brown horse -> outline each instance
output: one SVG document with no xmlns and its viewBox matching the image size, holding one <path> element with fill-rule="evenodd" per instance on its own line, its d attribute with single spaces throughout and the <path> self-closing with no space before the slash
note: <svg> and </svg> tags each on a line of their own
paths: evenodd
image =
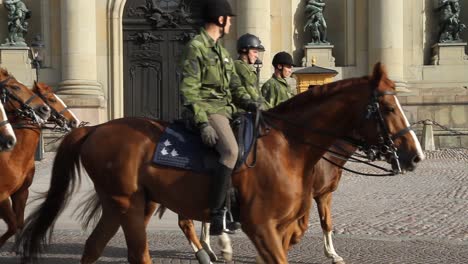
<svg viewBox="0 0 468 264">
<path fill-rule="evenodd" d="M 16 143 L 16 138 L 13 130 L 11 124 L 10 124 L 7 116 L 3 106 L 3 104 L 0 100 L 0 152 L 3 151 L 7 151 L 12 149 Z"/>
<path fill-rule="evenodd" d="M 38 144 L 41 130 L 41 124 L 33 123 L 27 118 L 13 114 L 10 119 L 17 137 L 17 143 L 11 152 L 4 153 L 0 153 L 0 166 L 2 173 L 2 184 L 0 190 L 0 215 L 7 225 L 7 230 L 4 235 L 0 238 L 0 247 L 12 236 L 22 229 L 24 222 L 24 211 L 29 192 L 28 190 L 32 182 L 35 171 L 34 155 Z M 39 101 L 48 106 L 51 110 L 51 114 L 48 122 L 54 122 L 61 127 L 68 129 L 70 127 L 77 127 L 79 122 L 76 118 L 73 113 L 68 110 L 66 106 L 53 92 L 51 87 L 41 83 L 35 83 L 31 95 L 34 91 L 35 100 Z"/>
<path fill-rule="evenodd" d="M 331 152 L 326 152 L 323 157 L 315 166 L 313 174 L 311 177 L 313 183 L 312 188 L 312 196 L 316 203 L 323 234 L 324 252 L 326 257 L 330 258 L 334 264 L 345 264 L 343 258 L 338 255 L 334 247 L 332 239 L 332 223 L 331 208 L 332 194 L 337 188 L 343 172 L 342 168 L 346 163 L 351 155 L 356 151 L 356 147 L 348 143 L 338 140 L 330 149 Z M 189 241 L 195 252 L 204 249 L 210 257 L 211 261 L 217 261 L 217 257 L 210 245 L 209 228 L 209 223 L 202 222 L 201 234 L 200 238 L 197 237 L 193 221 L 182 216 L 179 216 L 178 224 L 186 237 Z M 283 239 L 283 247 L 288 249 L 293 245 L 299 243 L 309 225 L 309 210 L 303 216 L 299 218 L 296 223 L 291 224 Z M 232 257 L 232 249 L 231 242 L 226 233 L 219 237 L 219 242 L 223 256 L 226 261 L 231 261 Z M 162 205 L 158 207 L 159 217 L 162 216 L 166 208 Z M 93 215 L 87 215 L 84 219 L 89 223 L 92 219 Z M 424 156 L 421 149 L 421 157 Z M 93 200 L 94 204 L 99 201 Z M 95 204 L 92 206 L 99 206 L 99 204 Z"/>
<path fill-rule="evenodd" d="M 418 141 L 411 135 L 406 118 L 397 105 L 394 82 L 390 81 L 381 65 L 377 63 L 371 76 L 340 81 L 303 93 L 264 113 L 265 119 L 272 127 L 269 133 L 257 141 L 257 162 L 255 168 L 244 167 L 233 176 L 233 184 L 239 191 L 242 228 L 254 245 L 265 263 L 287 263 L 287 248 L 283 244 L 283 239 L 289 235 L 290 227 L 310 209 L 315 164 L 335 141 L 353 131 L 359 138 L 355 140 L 365 149 L 386 145 L 390 150 L 385 156 L 396 171 L 413 170 L 422 158 Z M 45 200 L 28 218 L 16 245 L 23 248 L 23 261 L 34 261 L 43 248 L 48 232 L 67 203 L 80 175 L 79 166 L 80 161 L 92 180 L 102 206 L 102 216 L 86 243 L 81 263 L 93 263 L 99 258 L 105 246 L 121 226 L 124 232 L 128 249 L 128 259 L 130 263 L 151 263 L 146 237 L 145 225 L 151 216 L 146 206 L 147 200 L 164 205 L 175 212 L 188 218 L 201 221 L 209 221 L 208 190 L 211 175 L 155 165 L 151 161 L 159 138 L 167 126 L 164 122 L 142 118 L 123 118 L 92 127 L 77 128 L 66 136 L 60 145 L 54 162 L 50 187 Z"/>
</svg>

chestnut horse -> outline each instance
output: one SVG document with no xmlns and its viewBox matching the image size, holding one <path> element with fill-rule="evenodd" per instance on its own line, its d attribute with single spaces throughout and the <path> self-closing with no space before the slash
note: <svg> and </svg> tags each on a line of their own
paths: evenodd
<svg viewBox="0 0 468 264">
<path fill-rule="evenodd" d="M 314 166 L 336 139 L 349 135 L 351 130 L 359 137 L 355 140 L 364 150 L 385 144 L 391 149 L 386 157 L 396 171 L 413 170 L 422 158 L 419 143 L 410 132 L 404 113 L 396 107 L 398 103 L 394 85 L 381 65 L 377 63 L 372 76 L 339 81 L 298 95 L 263 114 L 272 128 L 267 135 L 257 140 L 257 165 L 252 168 L 243 167 L 233 175 L 233 185 L 239 190 L 242 228 L 255 246 L 263 261 L 267 263 L 287 263 L 287 248 L 283 244 L 283 239 L 289 235 L 290 226 L 307 213 L 311 204 Z M 164 122 L 142 118 L 122 118 L 92 127 L 84 127 L 76 129 L 66 136 L 60 145 L 53 164 L 51 183 L 44 202 L 37 207 L 27 219 L 24 229 L 17 241 L 17 246 L 23 249 L 22 262 L 35 261 L 48 240 L 47 236 L 57 218 L 68 202 L 80 175 L 79 167 L 80 161 L 93 182 L 102 207 L 101 218 L 86 243 L 81 263 L 95 263 L 110 240 L 121 226 L 128 246 L 128 259 L 130 263 L 151 263 L 146 236 L 146 224 L 151 216 L 146 207 L 148 200 L 165 206 L 180 215 L 199 221 L 209 221 L 208 194 L 211 175 L 156 165 L 151 162 L 159 138 L 168 124 Z"/>
<path fill-rule="evenodd" d="M 332 152 L 326 152 L 321 160 L 318 161 L 311 176 L 312 183 L 312 196 L 316 203 L 323 234 L 323 240 L 325 256 L 331 259 L 333 264 L 345 264 L 343 258 L 338 255 L 334 247 L 332 239 L 332 223 L 331 208 L 332 194 L 337 188 L 342 175 L 343 167 L 351 155 L 356 151 L 357 147 L 342 141 L 336 141 L 330 149 Z M 200 238 L 197 237 L 194 225 L 192 220 L 179 215 L 178 223 L 181 229 L 193 248 L 195 252 L 204 249 L 208 254 L 212 262 L 219 260 L 210 245 L 209 228 L 209 223 L 203 222 L 202 225 Z M 299 243 L 309 226 L 309 217 L 310 211 L 306 211 L 304 215 L 298 219 L 295 223 L 291 224 L 282 241 L 283 247 L 288 249 L 293 245 Z M 232 261 L 232 248 L 230 238 L 226 233 L 218 238 L 224 260 L 228 261 Z M 92 209 L 100 206 L 99 201 L 94 198 L 90 198 L 87 204 L 92 204 L 92 207 L 87 209 L 97 214 L 98 210 Z M 93 220 L 94 215 L 85 211 L 83 216 L 84 224 L 87 225 Z M 157 212 L 160 218 L 166 209 L 164 205 L 160 205 Z M 209 262 L 204 262 L 199 259 L 200 263 L 204 264 Z M 423 157 L 422 150 L 420 156 Z"/>
<path fill-rule="evenodd" d="M 0 247 L 12 236 L 22 229 L 24 222 L 24 211 L 29 192 L 28 190 L 32 182 L 35 171 L 35 166 L 34 159 L 36 148 L 38 144 L 41 130 L 41 125 L 36 123 L 31 123 L 29 119 L 21 116 L 11 115 L 10 119 L 17 137 L 17 143 L 11 152 L 4 153 L 0 153 L 0 166 L 2 173 L 2 184 L 0 190 L 0 215 L 7 225 L 7 230 L 0 239 Z M 77 127 L 79 122 L 73 113 L 69 111 L 63 101 L 54 94 L 51 87 L 41 83 L 35 83 L 32 91 L 35 95 L 35 99 L 44 103 L 50 108 L 51 114 L 48 122 L 55 122 L 59 126 L 68 130 L 72 127 Z"/>
<path fill-rule="evenodd" d="M 13 130 L 11 124 L 10 124 L 7 116 L 3 106 L 3 104 L 0 100 L 0 152 L 3 151 L 7 151 L 12 149 L 16 143 L 16 138 Z"/>
</svg>

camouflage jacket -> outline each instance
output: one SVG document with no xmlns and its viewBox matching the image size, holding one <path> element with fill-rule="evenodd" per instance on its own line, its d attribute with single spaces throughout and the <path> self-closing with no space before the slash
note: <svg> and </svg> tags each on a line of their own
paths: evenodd
<svg viewBox="0 0 468 264">
<path fill-rule="evenodd" d="M 257 101 L 259 99 L 260 95 L 259 86 L 257 89 L 257 77 L 255 68 L 250 64 L 247 63 L 242 60 L 239 59 L 234 61 L 235 68 L 237 73 L 240 78 L 242 83 L 246 90 L 248 92 L 252 99 Z"/>
<path fill-rule="evenodd" d="M 277 78 L 274 74 L 268 81 L 264 83 L 261 89 L 262 94 L 267 103 L 267 107 L 270 108 L 274 107 L 284 101 L 290 98 L 294 95 L 289 85 L 286 80 L 282 78 Z"/>
<path fill-rule="evenodd" d="M 191 112 L 191 117 L 196 125 L 208 122 L 208 115 L 213 114 L 222 114 L 230 119 L 232 113 L 238 112 L 236 106 L 245 107 L 251 100 L 250 96 L 242 85 L 240 79 L 236 73 L 233 61 L 228 51 L 223 48 L 219 42 L 215 42 L 207 33 L 203 27 L 200 33 L 189 42 L 184 54 L 183 66 L 183 78 L 180 89 L 182 102 Z"/>
</svg>

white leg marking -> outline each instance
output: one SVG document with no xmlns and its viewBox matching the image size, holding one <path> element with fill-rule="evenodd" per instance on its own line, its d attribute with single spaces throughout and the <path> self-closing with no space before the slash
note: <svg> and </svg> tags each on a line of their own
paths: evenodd
<svg viewBox="0 0 468 264">
<path fill-rule="evenodd" d="M 209 255 L 211 260 L 213 261 L 217 261 L 218 258 L 212 249 L 210 245 L 210 238 L 209 233 L 210 223 L 202 222 L 200 239 L 203 249 L 205 249 Z"/>
<path fill-rule="evenodd" d="M 422 148 L 418 139 L 417 138 L 416 133 L 415 135 L 414 131 L 410 131 L 411 136 L 412 136 L 415 143 L 418 154 L 421 160 L 425 160 L 425 156 L 422 150 Z M 406 126 L 410 127 L 410 124 L 407 119 L 402 108 L 398 99 L 397 96 L 394 96 L 396 102 L 398 107 L 404 118 Z"/>
<path fill-rule="evenodd" d="M 222 235 L 218 236 L 218 242 L 221 248 L 222 253 L 225 260 L 227 261 L 231 261 L 232 259 L 233 252 L 232 248 L 232 244 L 229 235 L 225 233 L 222 233 Z"/>
<path fill-rule="evenodd" d="M 343 258 L 338 255 L 335 250 L 334 247 L 332 239 L 332 233 L 331 231 L 329 232 L 325 232 L 323 233 L 324 249 L 325 256 L 333 259 L 333 263 L 340 261 L 343 261 Z"/>
</svg>

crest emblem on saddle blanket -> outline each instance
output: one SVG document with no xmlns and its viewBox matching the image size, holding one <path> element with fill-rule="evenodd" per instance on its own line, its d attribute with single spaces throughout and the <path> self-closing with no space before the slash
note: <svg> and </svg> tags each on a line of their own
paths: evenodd
<svg viewBox="0 0 468 264">
<path fill-rule="evenodd" d="M 165 140 L 163 144 L 164 146 L 162 150 L 161 149 L 161 153 L 163 156 L 170 155 L 173 157 L 175 157 L 179 156 L 179 155 L 176 149 L 174 147 L 171 152 L 171 150 L 170 146 L 172 146 L 171 142 L 169 140 Z"/>
</svg>

